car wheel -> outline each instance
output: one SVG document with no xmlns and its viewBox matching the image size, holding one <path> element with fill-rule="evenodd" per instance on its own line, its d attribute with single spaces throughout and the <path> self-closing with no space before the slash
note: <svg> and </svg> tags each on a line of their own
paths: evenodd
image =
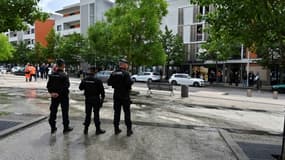
<svg viewBox="0 0 285 160">
<path fill-rule="evenodd" d="M 131 79 L 133 80 L 131 81 L 136 82 L 136 79 L 134 78 Z"/>
<path fill-rule="evenodd" d="M 177 83 L 174 79 L 171 83 L 173 85 L 177 85 Z"/>
<path fill-rule="evenodd" d="M 150 83 L 152 82 L 152 79 L 148 79 L 147 82 Z"/>
<path fill-rule="evenodd" d="M 198 82 L 194 82 L 193 85 L 194 87 L 198 87 L 199 85 L 199 83 Z"/>
</svg>

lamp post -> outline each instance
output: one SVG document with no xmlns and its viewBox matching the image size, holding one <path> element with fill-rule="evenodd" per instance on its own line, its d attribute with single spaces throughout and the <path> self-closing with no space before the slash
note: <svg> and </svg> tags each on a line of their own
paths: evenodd
<svg viewBox="0 0 285 160">
<path fill-rule="evenodd" d="M 251 51 L 247 50 L 247 88 L 249 85 L 249 72 L 250 68 L 249 59 L 250 54 L 248 53 Z"/>
</svg>

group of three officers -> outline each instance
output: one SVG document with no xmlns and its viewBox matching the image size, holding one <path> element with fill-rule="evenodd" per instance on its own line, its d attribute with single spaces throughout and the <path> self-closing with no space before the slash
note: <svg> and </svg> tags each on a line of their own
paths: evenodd
<svg viewBox="0 0 285 160">
<path fill-rule="evenodd" d="M 119 129 L 121 109 L 122 107 L 125 114 L 125 123 L 127 127 L 127 136 L 131 136 L 133 133 L 132 128 L 130 108 L 131 101 L 130 98 L 130 93 L 131 87 L 133 83 L 127 70 L 128 66 L 128 62 L 124 59 L 119 61 L 119 69 L 113 72 L 108 80 L 108 85 L 114 88 L 113 100 L 114 118 L 113 122 L 114 126 L 114 132 L 117 136 L 121 131 L 120 127 Z M 67 133 L 73 130 L 69 125 L 69 90 L 70 84 L 68 75 L 64 71 L 65 65 L 64 60 L 60 59 L 56 62 L 57 66 L 57 70 L 51 74 L 47 83 L 47 87 L 49 94 L 50 92 L 51 100 L 49 122 L 51 129 L 52 134 L 56 132 L 56 122 L 57 112 L 59 104 L 61 104 L 62 115 L 64 130 L 63 128 L 63 133 Z M 79 86 L 79 90 L 84 90 L 85 100 L 85 109 L 84 134 L 88 134 L 88 130 L 91 120 L 91 114 L 93 109 L 94 115 L 94 121 L 96 129 L 96 135 L 106 133 L 100 126 L 100 120 L 99 111 L 103 104 L 105 96 L 105 93 L 102 81 L 96 78 L 95 75 L 96 71 L 95 67 L 90 67 L 88 76 L 82 80 Z"/>
</svg>

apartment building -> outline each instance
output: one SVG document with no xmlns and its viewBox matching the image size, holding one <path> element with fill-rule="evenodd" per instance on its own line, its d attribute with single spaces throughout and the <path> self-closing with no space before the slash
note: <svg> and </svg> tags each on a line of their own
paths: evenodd
<svg viewBox="0 0 285 160">
<path fill-rule="evenodd" d="M 199 15 L 203 15 L 209 12 L 211 8 L 207 7 L 203 7 L 192 5 L 190 4 L 189 0 L 167 0 L 168 6 L 168 14 L 164 17 L 162 21 L 161 30 L 164 30 L 165 26 L 172 30 L 174 34 L 178 34 L 182 37 L 185 49 L 186 54 L 185 55 L 185 64 L 182 69 L 183 71 L 191 73 L 193 69 L 191 68 L 198 66 L 203 65 L 203 61 L 199 60 L 199 55 L 201 51 L 202 53 L 201 45 L 206 42 L 207 38 L 208 38 L 208 34 L 203 31 L 207 24 L 203 21 L 200 20 L 196 17 Z"/>
<path fill-rule="evenodd" d="M 102 21 L 106 20 L 105 14 L 107 10 L 109 10 L 112 6 L 113 8 L 114 3 L 108 0 L 80 0 L 80 5 L 81 17 L 80 15 L 81 23 L 80 21 L 81 27 L 81 34 L 86 35 L 89 27 L 90 26 L 94 24 L 98 21 Z"/>
<path fill-rule="evenodd" d="M 69 35 L 73 33 L 80 33 L 80 3 L 76 3 L 68 6 L 66 6 L 62 9 L 55 12 L 63 16 L 61 18 L 56 20 L 55 23 L 54 27 L 55 31 L 61 35 L 61 36 L 65 36 Z"/>
<path fill-rule="evenodd" d="M 45 22 L 37 21 L 32 25 L 28 24 L 27 26 L 28 26 L 26 30 L 24 31 L 11 31 L 5 32 L 5 34 L 8 38 L 9 42 L 13 44 L 16 44 L 22 41 L 29 45 L 27 46 L 33 48 L 37 42 L 41 44 L 42 46 L 46 46 L 47 44 L 45 38 L 48 33 L 53 27 L 55 23 L 55 21 L 61 17 L 61 16 L 54 14 L 50 14 L 48 19 Z"/>
</svg>

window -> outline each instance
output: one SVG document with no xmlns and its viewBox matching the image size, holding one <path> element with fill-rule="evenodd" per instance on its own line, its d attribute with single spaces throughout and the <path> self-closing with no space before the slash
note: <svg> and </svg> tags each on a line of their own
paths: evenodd
<svg viewBox="0 0 285 160">
<path fill-rule="evenodd" d="M 90 11 L 89 15 L 90 15 L 89 19 L 90 17 L 90 24 L 94 24 L 95 22 L 95 9 L 94 11 L 95 6 L 93 2 L 92 4 L 89 5 Z"/>
<path fill-rule="evenodd" d="M 31 31 L 32 35 L 34 32 L 34 28 L 32 28 Z"/>
<path fill-rule="evenodd" d="M 197 33 L 196 41 L 202 41 L 203 39 L 202 35 L 203 29 L 203 25 L 201 24 L 202 25 L 197 25 L 197 29 L 196 33 Z"/>
<path fill-rule="evenodd" d="M 144 73 L 144 75 L 150 75 L 150 73 Z"/>
<path fill-rule="evenodd" d="M 61 25 L 57 25 L 57 31 L 61 31 L 62 30 L 62 26 Z"/>
</svg>

